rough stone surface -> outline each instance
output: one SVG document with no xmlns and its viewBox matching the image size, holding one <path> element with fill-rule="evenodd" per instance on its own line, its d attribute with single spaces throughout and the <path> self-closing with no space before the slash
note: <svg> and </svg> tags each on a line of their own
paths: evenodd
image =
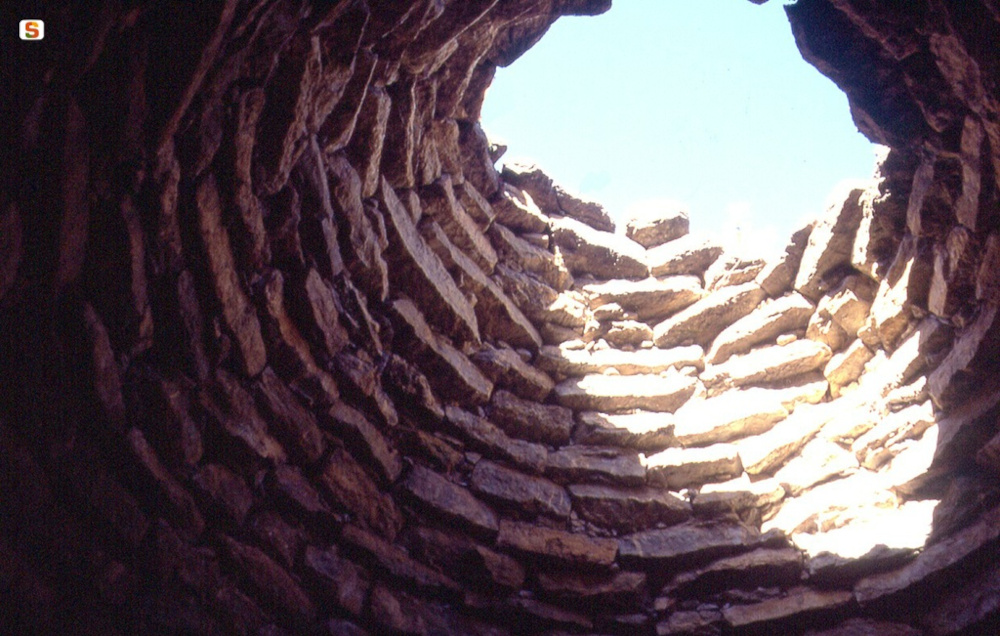
<svg viewBox="0 0 1000 636">
<path fill-rule="evenodd" d="M 0 253 L 0 633 L 363 634 L 995 634 L 1000 602 L 997 568 L 998 364 L 1000 113 L 996 2 L 893 3 L 805 0 L 784 7 L 802 56 L 844 91 L 859 131 L 882 145 L 874 179 L 839 191 L 828 210 L 772 257 L 751 258 L 687 233 L 684 217 L 663 206 L 615 233 L 608 211 L 555 185 L 542 167 L 496 166 L 507 147 L 489 140 L 479 121 L 487 86 L 564 16 L 602 14 L 611 0 L 368 0 L 272 2 L 226 0 L 212 3 L 72 4 L 47 12 L 48 39 L 5 49 Z"/>
<path fill-rule="evenodd" d="M 706 347 L 722 331 L 737 320 L 751 313 L 763 299 L 765 294 L 762 288 L 753 282 L 742 285 L 726 288 L 708 296 L 655 326 L 654 331 L 654 341 L 657 347 L 665 348 L 687 344 L 696 344 Z"/>
<path fill-rule="evenodd" d="M 682 207 L 678 206 L 672 209 L 657 209 L 645 210 L 643 214 L 633 216 L 626 222 L 626 236 L 649 249 L 679 238 L 689 233 L 689 212 Z"/>
<path fill-rule="evenodd" d="M 645 278 L 650 273 L 645 261 L 645 252 L 640 245 L 623 236 L 596 230 L 582 223 L 569 218 L 553 221 L 552 239 L 555 245 L 560 248 L 567 267 L 575 274 L 590 274 L 608 279 L 617 277 L 631 279 Z"/>
<path fill-rule="evenodd" d="M 574 509 L 586 520 L 604 527 L 618 529 L 623 532 L 631 532 L 647 529 L 660 524 L 672 525 L 689 519 L 691 515 L 691 505 L 672 494 L 655 488 L 627 489 L 591 484 L 574 484 L 569 487 L 569 493 L 572 498 Z"/>
<path fill-rule="evenodd" d="M 556 386 L 555 395 L 560 404 L 578 410 L 589 410 L 612 411 L 630 409 L 642 409 L 661 412 L 673 412 L 691 396 L 695 389 L 695 379 L 677 374 L 666 377 L 649 374 L 639 374 L 626 376 L 590 375 L 567 380 Z"/>
<path fill-rule="evenodd" d="M 746 353 L 755 346 L 772 340 L 781 334 L 798 331 L 805 328 L 815 309 L 812 303 L 799 294 L 794 292 L 781 298 L 765 302 L 753 311 L 724 329 L 716 338 L 706 357 L 708 362 L 715 364 L 723 362 L 734 354 Z"/>
<path fill-rule="evenodd" d="M 693 235 L 687 235 L 679 239 L 648 250 L 646 257 L 651 276 L 684 275 L 702 275 L 715 260 L 722 254 L 723 248 L 711 240 L 704 237 Z"/>
</svg>

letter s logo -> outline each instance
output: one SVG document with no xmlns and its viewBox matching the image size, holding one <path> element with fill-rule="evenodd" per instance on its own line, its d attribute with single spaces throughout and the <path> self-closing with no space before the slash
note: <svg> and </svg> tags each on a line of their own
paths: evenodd
<svg viewBox="0 0 1000 636">
<path fill-rule="evenodd" d="M 19 24 L 20 39 L 25 40 L 40 40 L 44 38 L 44 23 L 42 20 L 32 19 L 27 20 L 21 20 Z"/>
</svg>

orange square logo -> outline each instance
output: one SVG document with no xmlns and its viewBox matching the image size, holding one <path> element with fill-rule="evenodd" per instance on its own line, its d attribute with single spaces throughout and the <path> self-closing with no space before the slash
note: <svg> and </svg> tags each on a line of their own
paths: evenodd
<svg viewBox="0 0 1000 636">
<path fill-rule="evenodd" d="M 20 40 L 40 40 L 44 38 L 44 23 L 42 20 L 32 19 L 22 20 L 19 23 Z"/>
</svg>

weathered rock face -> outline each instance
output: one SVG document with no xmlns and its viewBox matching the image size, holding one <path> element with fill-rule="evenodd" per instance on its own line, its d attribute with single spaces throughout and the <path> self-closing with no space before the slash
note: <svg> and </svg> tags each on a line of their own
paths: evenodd
<svg viewBox="0 0 1000 636">
<path fill-rule="evenodd" d="M 495 67 L 513 63 L 561 16 L 602 13 L 611 0 L 362 0 L 279 2 L 222 0 L 208 3 L 48 7 L 47 38 L 6 51 L 0 258 L 0 633 L 471 634 L 916 634 L 989 633 L 1000 615 L 998 480 L 1000 392 L 1000 128 L 999 9 L 993 2 L 863 3 L 846 0 L 800 0 L 786 9 L 803 56 L 845 90 L 860 129 L 891 148 L 872 181 L 846 189 L 774 259 L 742 260 L 709 239 L 690 236 L 683 209 L 631 220 L 618 232 L 603 206 L 568 193 L 536 166 L 494 167 L 497 156 L 477 121 Z"/>
</svg>

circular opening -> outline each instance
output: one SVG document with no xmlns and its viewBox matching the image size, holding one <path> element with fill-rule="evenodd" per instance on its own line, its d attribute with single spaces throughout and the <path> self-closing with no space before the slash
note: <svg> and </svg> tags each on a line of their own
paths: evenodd
<svg viewBox="0 0 1000 636">
<path fill-rule="evenodd" d="M 771 254 L 822 208 L 827 194 L 838 180 L 868 178 L 873 170 L 873 145 L 855 129 L 843 92 L 800 57 L 781 2 L 757 6 L 743 0 L 702 2 L 650 1 L 616 2 L 608 13 L 593 19 L 563 19 L 556 22 L 544 38 L 509 68 L 499 70 L 485 100 L 482 120 L 487 131 L 511 146 L 506 159 L 526 159 L 539 165 L 562 186 L 603 204 L 620 227 L 631 213 L 674 199 L 690 210 L 692 231 L 721 235 L 729 246 L 736 241 Z"/>
</svg>

